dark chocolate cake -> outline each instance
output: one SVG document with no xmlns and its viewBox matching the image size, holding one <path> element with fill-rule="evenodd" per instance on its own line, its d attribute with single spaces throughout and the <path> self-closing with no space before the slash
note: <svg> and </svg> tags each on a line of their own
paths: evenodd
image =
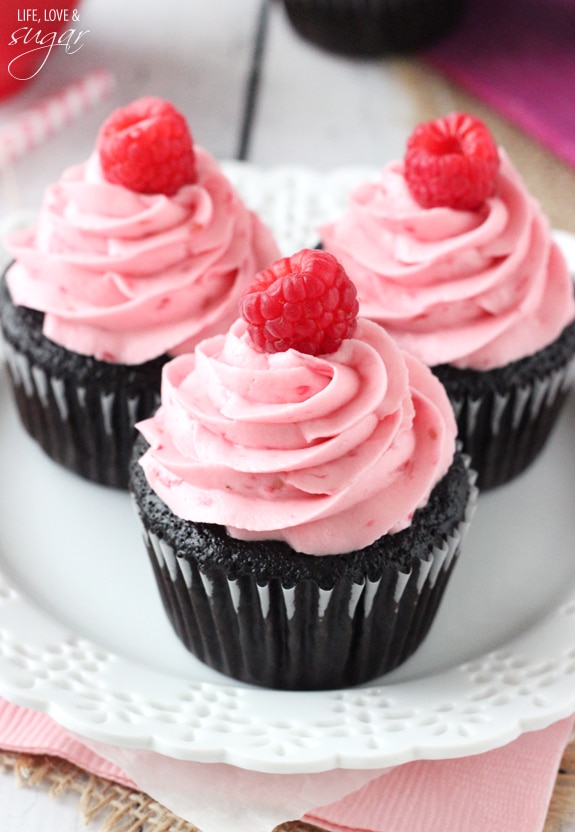
<svg viewBox="0 0 575 832">
<path fill-rule="evenodd" d="M 168 617 L 183 644 L 202 661 L 225 674 L 249 683 L 283 689 L 330 689 L 356 685 L 386 673 L 407 659 L 426 636 L 457 558 L 463 526 L 467 524 L 474 477 L 462 455 L 457 453 L 447 474 L 436 486 L 426 506 L 416 511 L 410 528 L 383 537 L 365 549 L 340 555 L 316 556 L 295 552 L 288 544 L 278 541 L 243 541 L 232 538 L 222 526 L 189 522 L 176 517 L 151 489 L 138 461 L 148 445 L 141 436 L 136 442 L 131 472 L 131 486 L 144 531 L 147 548 Z"/>
</svg>

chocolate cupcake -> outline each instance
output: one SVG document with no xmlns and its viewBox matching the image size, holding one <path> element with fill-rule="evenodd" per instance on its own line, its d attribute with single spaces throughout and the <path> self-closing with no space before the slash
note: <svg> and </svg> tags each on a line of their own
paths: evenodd
<svg viewBox="0 0 575 832">
<path fill-rule="evenodd" d="M 361 314 L 383 326 L 402 347 L 431 367 L 447 388 L 457 417 L 459 436 L 478 473 L 478 487 L 486 490 L 510 481 L 528 468 L 545 446 L 572 383 L 575 352 L 575 302 L 573 284 L 565 259 L 550 232 L 549 224 L 502 148 L 497 148 L 486 126 L 473 116 L 457 113 L 418 127 L 409 139 L 405 158 L 388 164 L 377 181 L 364 183 L 351 194 L 347 212 L 336 221 L 320 229 L 321 245 L 339 258 L 357 286 Z"/>
<path fill-rule="evenodd" d="M 304 250 L 262 273 L 242 303 L 243 314 L 226 333 L 199 344 L 193 353 L 170 361 L 163 369 L 162 404 L 155 415 L 137 426 L 142 434 L 134 448 L 131 487 L 158 587 L 168 616 L 177 635 L 195 656 L 220 672 L 248 683 L 282 689 L 331 689 L 359 684 L 389 672 L 411 656 L 429 631 L 456 561 L 475 501 L 474 475 L 455 445 L 455 419 L 443 386 L 424 365 L 402 352 L 379 325 L 355 318 L 355 292 L 338 262 L 328 253 Z"/>
<path fill-rule="evenodd" d="M 334 53 L 356 57 L 371 57 L 412 52 L 433 44 L 454 28 L 461 18 L 467 5 L 465 0 L 282 0 L 289 21 L 297 33 L 314 44 Z"/>
<path fill-rule="evenodd" d="M 479 486 L 486 490 L 513 480 L 523 472 L 536 460 L 548 441 L 571 389 L 574 377 L 575 323 L 570 323 L 551 344 L 532 355 L 499 368 L 483 371 L 459 368 L 444 364 L 433 367 L 433 372 L 444 385 L 454 408 L 458 424 L 458 432 L 466 452 L 480 471 Z"/>
<path fill-rule="evenodd" d="M 161 367 L 169 357 L 193 348 L 199 340 L 226 329 L 236 316 L 240 295 L 255 273 L 278 257 L 278 249 L 269 231 L 241 200 L 213 157 L 194 143 L 184 118 L 169 102 L 146 97 L 113 112 L 100 129 L 95 150 L 87 162 L 67 169 L 58 181 L 47 189 L 35 228 L 13 232 L 4 243 L 15 259 L 6 271 L 0 315 L 12 385 L 23 425 L 48 455 L 71 470 L 98 483 L 127 488 L 129 458 L 135 435 L 134 422 L 152 413 L 158 405 Z"/>
<path fill-rule="evenodd" d="M 4 275 L 0 284 L 0 316 L 3 338 L 3 351 L 20 419 L 27 432 L 53 460 L 88 480 L 118 488 L 127 488 L 129 464 L 135 435 L 134 423 L 153 413 L 158 406 L 162 367 L 170 357 L 166 355 L 132 366 L 101 361 L 66 349 L 42 335 L 43 313 L 12 303 Z"/>
</svg>

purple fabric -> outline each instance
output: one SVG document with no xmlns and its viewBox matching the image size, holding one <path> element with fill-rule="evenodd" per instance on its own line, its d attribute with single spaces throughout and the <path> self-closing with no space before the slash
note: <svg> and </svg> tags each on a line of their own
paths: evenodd
<svg viewBox="0 0 575 832">
<path fill-rule="evenodd" d="M 452 80 L 474 94 L 570 164 L 575 168 L 575 0 L 469 0 L 468 10 L 460 25 L 434 48 L 425 51 L 422 56 Z"/>
</svg>

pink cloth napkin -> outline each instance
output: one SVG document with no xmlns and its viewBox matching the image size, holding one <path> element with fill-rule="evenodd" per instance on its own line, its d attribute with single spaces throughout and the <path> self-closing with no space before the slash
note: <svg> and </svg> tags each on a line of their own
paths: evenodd
<svg viewBox="0 0 575 832">
<path fill-rule="evenodd" d="M 570 164 L 575 166 L 575 107 L 571 104 L 575 86 L 575 2 L 571 0 L 468 0 L 468 11 L 461 24 L 435 47 L 425 52 L 424 57 L 453 80 L 487 103 Z"/>
<path fill-rule="evenodd" d="M 539 832 L 543 829 L 562 754 L 573 726 L 573 719 L 566 719 L 543 730 L 526 733 L 504 747 L 471 757 L 433 761 L 418 761 L 400 766 L 338 802 L 307 813 L 306 820 L 317 823 L 331 832 L 430 832 L 485 832 L 490 829 L 499 832 Z"/>
<path fill-rule="evenodd" d="M 411 762 L 372 777 L 365 785 L 326 805 L 306 811 L 302 819 L 332 832 L 485 832 L 488 828 L 502 832 L 542 832 L 561 757 L 572 732 L 574 721 L 572 716 L 539 731 L 526 733 L 502 748 L 474 756 L 459 759 Z M 151 752 L 138 752 L 97 745 L 101 753 L 95 753 L 48 717 L 0 700 L 0 747 L 9 751 L 49 754 L 67 759 L 89 772 L 147 792 L 137 778 L 133 779 L 120 767 L 108 761 L 107 757 L 126 759 L 135 771 L 154 770 L 159 783 L 162 778 L 162 765 L 169 769 L 169 780 L 180 765 L 188 779 L 191 766 L 202 772 L 202 790 L 213 788 L 213 804 L 221 803 L 223 769 L 234 770 L 229 766 L 192 764 L 169 760 Z M 252 803 L 264 802 L 284 776 L 246 773 L 252 789 Z M 218 832 L 238 829 L 238 813 L 232 806 L 233 825 L 219 824 Z M 140 768 L 133 762 L 138 759 L 144 762 Z M 261 832 L 272 832 L 268 825 Z M 312 776 L 326 779 L 326 774 Z M 250 820 L 250 829 L 257 829 Z"/>
</svg>

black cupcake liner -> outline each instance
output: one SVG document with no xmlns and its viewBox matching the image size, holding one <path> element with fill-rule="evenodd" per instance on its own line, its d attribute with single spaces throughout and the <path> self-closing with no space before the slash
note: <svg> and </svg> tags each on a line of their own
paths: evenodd
<svg viewBox="0 0 575 832">
<path fill-rule="evenodd" d="M 12 303 L 4 278 L 0 287 L 0 311 L 3 341 L 2 350 L 20 420 L 27 432 L 51 459 L 83 478 L 103 485 L 127 489 L 130 457 L 136 436 L 135 423 L 153 414 L 159 405 L 162 366 L 168 360 L 167 356 L 134 367 L 103 362 L 69 351 L 50 341 L 42 333 L 43 314 Z"/>
<path fill-rule="evenodd" d="M 459 456 L 426 507 L 417 511 L 410 530 L 385 537 L 358 553 L 317 557 L 298 553 L 278 541 L 252 543 L 231 539 L 222 527 L 191 523 L 177 519 L 152 491 L 138 465 L 134 463 L 132 488 L 149 558 L 168 618 L 181 641 L 200 661 L 225 674 L 247 683 L 278 689 L 301 690 L 337 689 L 357 685 L 386 674 L 409 658 L 428 634 L 460 551 L 460 545 L 475 506 L 474 474 Z M 438 518 L 446 503 L 451 516 Z M 143 449 L 136 447 L 136 460 Z"/>
<path fill-rule="evenodd" d="M 348 56 L 369 58 L 388 54 L 412 52 L 433 44 L 455 27 L 462 17 L 467 6 L 467 0 L 282 0 L 289 21 L 296 32 L 310 42 L 331 52 Z"/>
<path fill-rule="evenodd" d="M 555 342 L 531 356 L 502 367 L 482 372 L 442 365 L 431 369 L 444 385 L 453 406 L 458 426 L 458 434 L 464 452 L 469 455 L 473 468 L 478 472 L 477 485 L 481 491 L 490 490 L 511 481 L 527 470 L 543 450 L 554 429 L 575 380 L 575 322 L 566 327 Z"/>
</svg>

